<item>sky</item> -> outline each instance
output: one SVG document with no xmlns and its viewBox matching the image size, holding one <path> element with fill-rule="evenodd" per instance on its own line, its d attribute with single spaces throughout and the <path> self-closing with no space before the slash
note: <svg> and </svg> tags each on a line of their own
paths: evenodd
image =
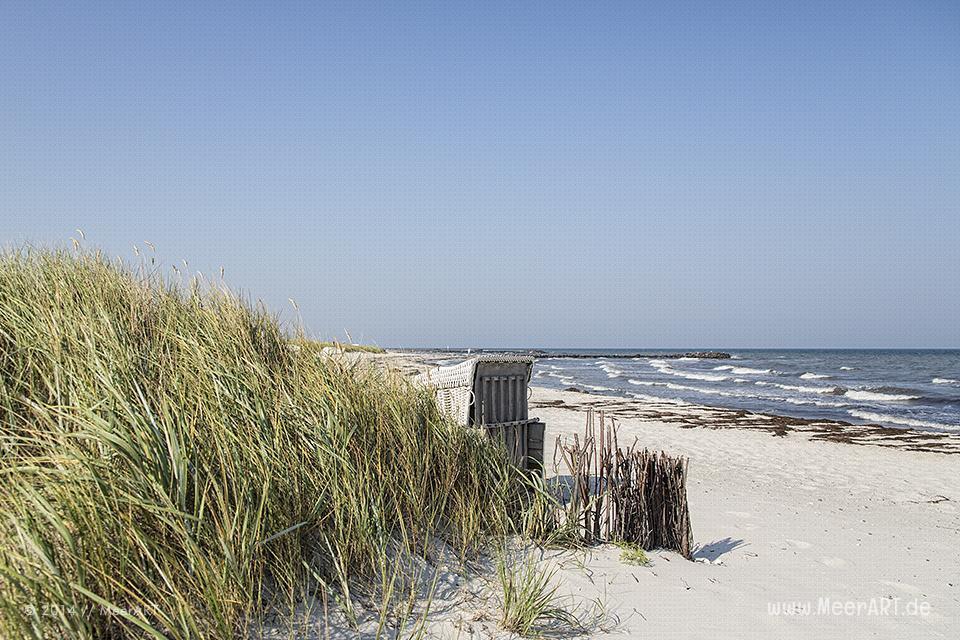
<svg viewBox="0 0 960 640">
<path fill-rule="evenodd" d="M 149 240 L 163 268 L 184 260 L 207 275 L 223 269 L 229 285 L 318 337 L 341 337 L 388 346 L 683 348 L 960 348 L 960 3 L 909 0 L 901 2 L 428 3 L 49 3 L 4 0 L 0 13 L 0 246 L 58 246 L 84 230 L 85 244 L 128 259 Z"/>
</svg>

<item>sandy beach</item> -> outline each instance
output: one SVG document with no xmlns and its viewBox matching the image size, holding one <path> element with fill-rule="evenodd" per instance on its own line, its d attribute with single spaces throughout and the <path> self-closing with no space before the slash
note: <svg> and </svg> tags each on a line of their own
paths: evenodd
<svg viewBox="0 0 960 640">
<path fill-rule="evenodd" d="M 638 439 L 640 445 L 689 457 L 688 492 L 696 550 L 693 563 L 671 552 L 652 551 L 650 567 L 623 565 L 616 547 L 597 547 L 584 552 L 544 552 L 543 564 L 560 568 L 556 577 L 572 603 L 600 600 L 611 623 L 592 635 L 670 638 L 953 638 L 960 618 L 960 456 L 955 455 L 960 438 L 946 435 L 929 440 L 908 430 L 893 434 L 861 427 L 839 427 L 705 407 L 668 405 L 533 387 L 530 409 L 546 423 L 547 477 L 557 474 L 553 464 L 555 439 L 582 432 L 587 409 L 602 410 L 617 421 L 621 443 Z M 500 636 L 495 624 L 467 607 L 456 614 L 456 636 L 479 638 Z M 398 363 L 407 371 L 420 367 L 423 359 Z"/>
<path fill-rule="evenodd" d="M 822 637 L 953 637 L 960 617 L 960 456 L 815 440 L 800 432 L 780 436 L 747 428 L 712 429 L 624 416 L 619 421 L 621 440 L 637 437 L 642 445 L 690 457 L 688 490 L 698 562 L 690 563 L 672 553 L 651 553 L 652 566 L 645 568 L 624 567 L 618 560 L 618 550 L 605 549 L 588 554 L 589 577 L 567 569 L 564 574 L 570 592 L 589 598 L 602 596 L 621 622 L 615 632 L 632 637 Z M 584 410 L 558 404 L 605 406 L 604 401 L 585 394 L 535 389 L 532 401 L 536 414 L 548 423 L 548 459 L 552 461 L 553 439 L 583 430 Z M 908 604 L 916 603 L 917 615 L 907 614 Z M 612 416 L 627 412 L 612 405 Z"/>
</svg>

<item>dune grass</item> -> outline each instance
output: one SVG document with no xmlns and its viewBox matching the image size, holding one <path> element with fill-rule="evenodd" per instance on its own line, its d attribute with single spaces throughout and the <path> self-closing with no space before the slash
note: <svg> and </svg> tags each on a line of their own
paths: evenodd
<svg viewBox="0 0 960 640">
<path fill-rule="evenodd" d="M 222 287 L 193 282 L 179 285 L 142 266 L 130 269 L 93 252 L 32 251 L 6 252 L 0 263 L 0 638 L 227 638 L 244 636 L 262 613 L 317 594 L 331 594 L 349 610 L 352 593 L 387 583 L 398 553 L 418 555 L 438 536 L 464 553 L 490 535 L 506 533 L 517 505 L 517 481 L 502 452 L 475 432 L 458 428 L 440 415 L 430 395 L 377 368 L 320 354 L 321 347 L 293 349 L 281 325 L 262 308 L 248 305 Z"/>
<path fill-rule="evenodd" d="M 512 558 L 504 551 L 497 559 L 496 565 L 501 601 L 501 627 L 522 637 L 531 637 L 541 635 L 543 631 L 561 629 L 565 632 L 585 631 L 586 627 L 576 612 L 570 610 L 562 598 L 557 595 L 558 587 L 555 583 L 556 568 L 543 568 L 538 566 L 535 556 L 527 554 Z"/>
</svg>

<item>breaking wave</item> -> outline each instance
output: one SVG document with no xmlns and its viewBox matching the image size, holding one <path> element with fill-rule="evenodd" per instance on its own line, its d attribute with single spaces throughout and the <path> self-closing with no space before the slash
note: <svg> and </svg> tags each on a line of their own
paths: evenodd
<svg viewBox="0 0 960 640">
<path fill-rule="evenodd" d="M 729 371 L 734 374 L 745 375 L 755 374 L 766 375 L 775 373 L 775 371 L 771 369 L 757 369 L 745 367 L 739 367 L 728 365 L 723 365 L 714 367 L 714 370 L 721 371 Z"/>
<path fill-rule="evenodd" d="M 918 399 L 922 396 L 904 394 L 886 393 L 874 391 L 854 390 L 848 390 L 844 395 L 852 400 L 882 402 L 904 402 Z"/>
<path fill-rule="evenodd" d="M 882 423 L 889 423 L 925 429 L 933 429 L 949 431 L 956 431 L 960 430 L 957 425 L 951 425 L 901 416 L 890 415 L 858 410 L 849 410 L 848 413 L 854 417 L 873 422 Z"/>
<path fill-rule="evenodd" d="M 727 376 L 703 373 L 697 373 L 673 369 L 669 364 L 662 360 L 651 360 L 650 365 L 662 373 L 687 379 L 714 382 L 722 382 L 730 378 Z"/>
<path fill-rule="evenodd" d="M 809 393 L 835 395 L 842 395 L 846 390 L 842 387 L 835 386 L 831 387 L 815 387 L 791 385 L 761 381 L 758 381 L 754 384 L 761 386 L 773 386 L 785 390 L 803 393 Z"/>
</svg>

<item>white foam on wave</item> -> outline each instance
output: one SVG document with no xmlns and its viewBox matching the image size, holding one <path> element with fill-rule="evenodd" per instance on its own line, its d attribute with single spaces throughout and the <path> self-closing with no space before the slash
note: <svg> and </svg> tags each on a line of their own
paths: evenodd
<svg viewBox="0 0 960 640">
<path fill-rule="evenodd" d="M 664 360 L 651 360 L 650 365 L 662 373 L 688 379 L 705 381 L 718 382 L 728 380 L 728 376 L 703 373 L 697 373 L 677 370 L 672 368 Z"/>
<path fill-rule="evenodd" d="M 671 404 L 681 406 L 687 406 L 691 403 L 675 398 L 666 398 L 644 394 L 635 393 L 631 393 L 630 396 L 636 399 L 647 402 Z"/>
<path fill-rule="evenodd" d="M 745 367 L 735 367 L 731 370 L 733 374 L 738 374 L 745 375 L 754 374 L 765 375 L 774 373 L 774 371 L 770 369 L 756 369 Z"/>
<path fill-rule="evenodd" d="M 770 401 L 779 401 L 800 406 L 804 405 L 826 407 L 844 407 L 844 403 L 805 398 L 793 398 L 774 396 L 759 396 L 748 394 L 730 392 L 717 389 L 702 388 L 666 382 L 649 381 L 629 379 L 629 383 L 639 386 L 652 387 L 663 387 L 677 391 L 686 391 L 711 395 L 716 395 L 724 397 L 764 399 Z M 763 384 L 769 386 L 780 386 L 767 383 Z"/>
<path fill-rule="evenodd" d="M 884 402 L 898 402 L 914 400 L 919 398 L 920 396 L 909 395 L 905 394 L 892 394 L 868 391 L 856 390 L 847 390 L 844 396 L 854 400 Z"/>
<path fill-rule="evenodd" d="M 790 404 L 801 406 L 808 405 L 812 405 L 822 407 L 842 407 L 847 406 L 843 403 L 826 401 L 822 400 L 798 398 L 776 398 L 777 400 L 781 400 Z"/>
<path fill-rule="evenodd" d="M 652 387 L 662 387 L 677 391 L 687 391 L 704 394 L 724 396 L 725 397 L 750 397 L 747 395 L 730 392 L 717 389 L 702 388 L 668 382 L 656 381 L 647 381 L 632 379 L 628 379 L 629 383 L 639 386 Z"/>
<path fill-rule="evenodd" d="M 940 377 L 932 379 L 932 384 L 940 384 L 949 385 L 960 384 L 960 380 L 947 378 L 938 378 Z"/>
<path fill-rule="evenodd" d="M 544 373 L 549 376 L 558 379 L 562 383 L 567 385 L 571 385 L 575 382 L 573 377 L 552 371 L 549 371 Z"/>
<path fill-rule="evenodd" d="M 885 414 L 856 410 L 849 410 L 848 412 L 851 416 L 872 422 L 887 423 L 912 427 L 925 428 L 953 431 L 959 431 L 960 427 L 936 422 L 900 416 L 893 416 Z"/>
<path fill-rule="evenodd" d="M 615 391 L 615 389 L 609 387 L 594 385 L 580 385 L 585 388 L 596 391 Z"/>
<path fill-rule="evenodd" d="M 841 370 L 849 371 L 854 369 L 851 367 L 845 366 L 841 366 L 840 369 Z"/>
<path fill-rule="evenodd" d="M 754 384 L 762 386 L 773 386 L 784 390 L 800 392 L 801 393 L 809 393 L 838 395 L 842 390 L 840 387 L 814 387 L 791 385 L 787 385 L 762 381 L 758 381 Z"/>
<path fill-rule="evenodd" d="M 601 364 L 599 368 L 607 373 L 608 377 L 613 378 L 618 377 L 623 374 L 623 371 L 615 367 L 611 366 L 607 364 Z"/>
<path fill-rule="evenodd" d="M 766 375 L 776 373 L 770 369 L 757 369 L 746 367 L 737 367 L 729 365 L 722 365 L 720 366 L 714 367 L 714 370 L 721 371 L 729 371 L 734 374 L 745 375 Z"/>
</svg>

